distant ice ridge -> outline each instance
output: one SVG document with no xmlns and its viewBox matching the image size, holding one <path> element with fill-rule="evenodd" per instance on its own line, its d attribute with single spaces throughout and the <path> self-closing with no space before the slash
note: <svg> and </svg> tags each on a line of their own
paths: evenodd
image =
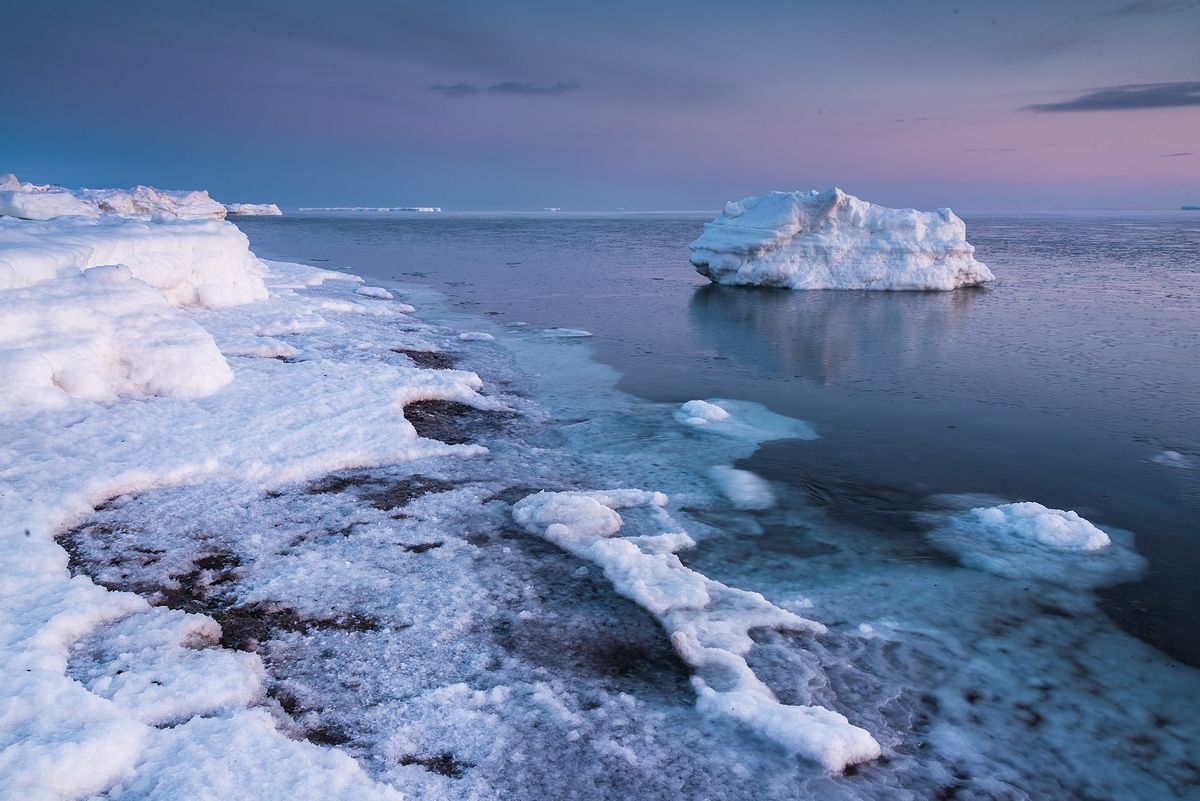
<svg viewBox="0 0 1200 801">
<path fill-rule="evenodd" d="M 823 634 L 826 627 L 773 605 L 760 594 L 728 587 L 684 566 L 676 553 L 696 544 L 666 513 L 667 496 L 634 488 L 592 492 L 540 492 L 522 499 L 513 508 L 514 520 L 528 531 L 603 569 L 616 591 L 639 604 L 662 624 L 679 656 L 691 668 L 698 709 L 707 715 L 737 721 L 796 754 L 809 758 L 831 771 L 880 757 L 881 747 L 867 731 L 852 724 L 840 713 L 818 706 L 781 704 L 766 684 L 757 677 L 744 658 L 754 644 L 749 632 L 760 627 Z M 625 522 L 617 510 L 647 508 L 660 533 L 649 535 L 617 537 Z"/>
<path fill-rule="evenodd" d="M 414 206 L 412 207 L 301 207 L 299 211 L 357 211 L 380 212 L 406 212 L 429 213 L 437 213 L 442 211 L 442 207 L 422 207 Z"/>
<path fill-rule="evenodd" d="M 881 207 L 832 188 L 821 192 L 777 192 L 727 203 L 722 213 L 705 226 L 704 233 L 690 245 L 692 263 L 701 274 L 720 284 L 809 289 L 945 290 L 994 281 L 993 272 L 974 258 L 974 248 L 966 241 L 965 224 L 947 207 L 931 212 Z"/>
<path fill-rule="evenodd" d="M 282 216 L 283 213 L 279 206 L 273 203 L 257 204 L 243 203 L 224 204 L 228 214 L 240 216 Z"/>
<path fill-rule="evenodd" d="M 29 220 L 46 220 L 67 216 L 95 217 L 104 214 L 144 218 L 159 216 L 182 219 L 224 219 L 227 214 L 279 216 L 283 213 L 276 204 L 253 204 L 237 203 L 225 205 L 215 200 L 204 190 L 174 191 L 139 185 L 129 189 L 70 189 L 49 185 L 38 185 L 21 181 L 11 174 L 0 175 L 0 215 Z"/>
</svg>

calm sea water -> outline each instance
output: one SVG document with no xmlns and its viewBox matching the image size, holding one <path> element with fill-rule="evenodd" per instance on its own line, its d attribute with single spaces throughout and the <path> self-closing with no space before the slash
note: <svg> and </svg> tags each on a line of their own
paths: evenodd
<svg viewBox="0 0 1200 801">
<path fill-rule="evenodd" d="M 851 522 L 884 532 L 904 529 L 929 496 L 944 493 L 984 493 L 1078 511 L 1092 520 L 1133 530 L 1150 567 L 1143 580 L 1104 591 L 1104 608 L 1123 628 L 1184 662 L 1200 666 L 1200 630 L 1193 611 L 1200 606 L 1200 333 L 1200 213 L 967 217 L 969 239 L 1000 280 L 991 288 L 943 293 L 801 292 L 715 287 L 693 272 L 686 245 L 698 234 L 707 215 L 542 216 L 313 213 L 237 220 L 260 256 L 315 263 L 381 280 L 428 284 L 462 309 L 499 321 L 588 329 L 595 357 L 621 371 L 621 390 L 665 403 L 715 397 L 752 400 L 816 425 L 820 441 L 770 443 L 741 466 L 803 488 Z M 1193 468 L 1161 464 L 1153 459 L 1165 450 L 1181 453 Z"/>
</svg>

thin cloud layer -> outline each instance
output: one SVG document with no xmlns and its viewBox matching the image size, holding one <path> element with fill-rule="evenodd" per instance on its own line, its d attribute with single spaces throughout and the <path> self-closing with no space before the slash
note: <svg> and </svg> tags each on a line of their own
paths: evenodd
<svg viewBox="0 0 1200 801">
<path fill-rule="evenodd" d="M 1200 106 L 1200 81 L 1128 85 L 1100 88 L 1066 101 L 1026 105 L 1022 110 L 1042 113 L 1092 111 L 1135 110 Z"/>
<path fill-rule="evenodd" d="M 468 83 L 440 84 L 427 87 L 429 91 L 451 98 L 460 98 L 484 93 L 514 96 L 535 96 L 558 95 L 573 91 L 579 88 L 578 83 L 562 82 L 551 84 L 540 84 L 517 81 L 506 81 L 483 87 Z"/>
</svg>

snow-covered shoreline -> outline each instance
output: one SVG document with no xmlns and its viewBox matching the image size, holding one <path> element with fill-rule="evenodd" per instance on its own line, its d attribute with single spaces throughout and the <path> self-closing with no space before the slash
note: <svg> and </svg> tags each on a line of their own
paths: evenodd
<svg viewBox="0 0 1200 801">
<path fill-rule="evenodd" d="M 929 554 L 910 564 L 869 533 L 837 525 L 788 489 L 732 466 L 769 439 L 815 439 L 815 429 L 752 403 L 714 398 L 667 406 L 616 393 L 612 372 L 586 359 L 584 331 L 491 328 L 483 319 L 439 309 L 434 324 L 413 315 L 434 310 L 432 296 L 404 286 L 368 287 L 349 274 L 259 259 L 229 222 L 102 218 L 0 223 L 0 263 L 11 308 L 41 315 L 1 330 L 0 371 L 50 363 L 49 374 L 21 372 L 35 392 L 6 395 L 0 411 L 0 517 L 7 558 L 0 569 L 1 795 L 37 799 L 313 798 L 486 797 L 781 797 L 922 798 L 956 786 L 981 796 L 1086 789 L 1143 797 L 1187 784 L 1188 681 L 1100 615 L 1089 589 L 1140 570 L 1131 535 L 1036 505 L 977 498 L 950 500 L 929 519 Z M 1160 752 L 1149 757 L 1124 753 L 1117 730 L 1152 738 Z M 151 317 L 166 327 L 153 337 L 128 322 Z M 788 558 L 740 559 L 760 546 Z M 53 322 L 53 337 L 28 336 Z"/>
</svg>

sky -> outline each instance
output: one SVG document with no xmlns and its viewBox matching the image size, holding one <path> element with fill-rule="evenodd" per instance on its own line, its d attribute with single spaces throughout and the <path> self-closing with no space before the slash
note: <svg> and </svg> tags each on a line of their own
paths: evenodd
<svg viewBox="0 0 1200 801">
<path fill-rule="evenodd" d="M 841 188 L 885 205 L 986 210 L 1172 208 L 1200 200 L 1200 0 L 948 0 L 806 2 L 802 0 L 541 2 L 267 1 L 41 0 L 8 6 L 0 15 L 8 64 L 0 84 L 0 170 L 42 184 L 206 188 L 222 201 L 277 202 L 286 207 L 435 205 L 450 209 L 716 209 L 726 200 L 776 189 Z"/>
</svg>

